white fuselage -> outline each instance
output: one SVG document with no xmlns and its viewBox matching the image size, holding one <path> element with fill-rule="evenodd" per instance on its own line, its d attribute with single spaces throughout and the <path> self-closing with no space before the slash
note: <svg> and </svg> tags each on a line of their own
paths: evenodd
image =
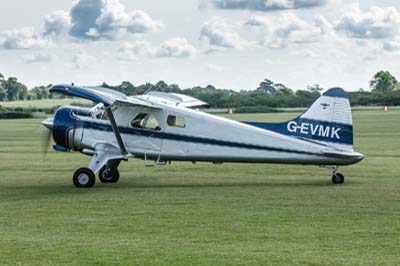
<svg viewBox="0 0 400 266">
<path fill-rule="evenodd" d="M 199 111 L 177 106 L 166 101 L 159 101 L 158 104 L 162 105 L 163 109 L 152 109 L 144 107 L 120 106 L 114 113 L 124 143 L 128 152 L 139 158 L 155 159 L 161 161 L 191 161 L 267 163 L 309 164 L 318 165 L 348 165 L 360 161 L 359 154 L 354 152 L 348 152 L 343 156 L 344 152 L 323 143 L 317 143 L 277 133 Z M 75 128 L 74 140 L 81 148 L 92 149 L 97 142 L 103 141 L 117 145 L 116 139 L 108 120 L 104 120 L 88 117 L 78 117 L 84 122 L 84 128 Z M 133 127 L 131 121 L 140 113 L 152 114 L 157 120 L 160 126 L 159 130 L 146 129 Z M 185 127 L 169 126 L 167 120 L 169 115 L 184 118 Z"/>
</svg>

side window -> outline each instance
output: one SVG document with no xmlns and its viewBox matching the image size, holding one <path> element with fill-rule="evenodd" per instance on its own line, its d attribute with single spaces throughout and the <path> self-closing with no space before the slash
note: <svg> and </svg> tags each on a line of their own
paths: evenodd
<svg viewBox="0 0 400 266">
<path fill-rule="evenodd" d="M 167 124 L 172 127 L 177 127 L 184 128 L 186 127 L 186 123 L 184 118 L 182 117 L 171 115 L 169 115 L 167 119 Z"/>
<path fill-rule="evenodd" d="M 131 126 L 135 128 L 140 128 L 154 130 L 160 131 L 161 129 L 160 125 L 156 118 L 153 115 L 145 113 L 139 113 L 131 122 Z"/>
</svg>

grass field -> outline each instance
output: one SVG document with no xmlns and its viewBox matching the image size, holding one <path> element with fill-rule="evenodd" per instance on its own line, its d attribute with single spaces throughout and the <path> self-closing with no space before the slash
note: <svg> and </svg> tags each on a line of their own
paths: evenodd
<svg viewBox="0 0 400 266">
<path fill-rule="evenodd" d="M 132 160 L 121 165 L 121 178 L 119 184 L 109 185 L 98 184 L 91 190 L 78 190 L 72 186 L 71 175 L 76 168 L 87 165 L 90 158 L 82 155 L 50 152 L 44 161 L 40 153 L 42 128 L 39 119 L 0 121 L 0 265 L 400 265 L 400 111 L 356 111 L 354 115 L 356 150 L 365 154 L 367 159 L 357 165 L 340 169 L 346 176 L 346 184 L 339 186 L 332 185 L 329 171 L 315 167 L 272 165 L 228 164 L 221 165 L 180 163 L 152 168 L 143 168 L 143 162 Z M 293 112 L 280 114 L 235 115 L 233 119 L 261 121 L 280 121 L 294 116 Z"/>
<path fill-rule="evenodd" d="M 72 103 L 92 104 L 91 103 L 91 101 L 89 101 L 81 99 L 75 99 L 57 99 L 35 100 L 29 101 L 27 100 L 23 101 L 1 102 L 0 103 L 1 106 L 12 108 L 20 107 L 23 108 L 51 108 L 57 106 L 61 106 L 68 105 Z"/>
</svg>

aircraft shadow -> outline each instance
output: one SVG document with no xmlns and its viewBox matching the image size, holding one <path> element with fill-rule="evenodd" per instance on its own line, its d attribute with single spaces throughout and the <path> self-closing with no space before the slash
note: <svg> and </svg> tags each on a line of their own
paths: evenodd
<svg viewBox="0 0 400 266">
<path fill-rule="evenodd" d="M 134 193 L 141 190 L 151 190 L 152 194 L 156 188 L 161 191 L 171 189 L 186 189 L 241 188 L 263 188 L 267 190 L 275 188 L 321 188 L 333 188 L 340 187 L 335 186 L 328 180 L 309 181 L 307 182 L 303 181 L 283 182 L 273 181 L 267 182 L 232 182 L 200 183 L 153 183 L 138 182 L 126 180 L 116 184 L 103 184 L 97 183 L 92 189 L 77 189 L 71 184 L 56 184 L 58 183 L 43 184 L 32 186 L 8 186 L 3 184 L 1 188 L 8 192 L 1 196 L 3 202 L 46 199 L 50 198 L 81 197 L 85 194 L 101 193 L 106 192 L 108 196 L 113 193 L 129 193 L 130 190 Z M 355 184 L 353 180 L 350 184 Z M 348 183 L 340 186 L 349 185 Z"/>
</svg>

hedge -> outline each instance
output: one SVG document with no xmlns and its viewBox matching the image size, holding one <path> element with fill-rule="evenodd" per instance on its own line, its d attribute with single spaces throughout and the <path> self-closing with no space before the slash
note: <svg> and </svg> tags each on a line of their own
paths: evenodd
<svg viewBox="0 0 400 266">
<path fill-rule="evenodd" d="M 10 111 L 12 112 L 0 112 L 0 119 L 22 119 L 33 118 L 33 114 L 32 113 L 22 112 L 14 112 Z"/>
</svg>

